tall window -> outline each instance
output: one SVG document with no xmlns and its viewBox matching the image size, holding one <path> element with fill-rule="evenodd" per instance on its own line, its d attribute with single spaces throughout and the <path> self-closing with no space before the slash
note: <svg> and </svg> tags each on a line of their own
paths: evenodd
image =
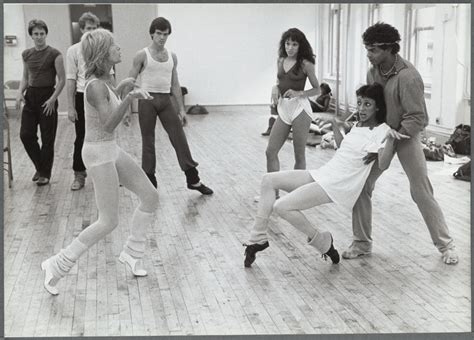
<svg viewBox="0 0 474 340">
<path fill-rule="evenodd" d="M 410 58 L 421 75 L 426 86 L 426 90 L 430 91 L 431 87 L 433 67 L 434 35 L 435 11 L 435 6 L 430 6 L 428 7 L 418 8 L 414 9 L 413 16 L 413 27 L 411 43 L 411 54 Z"/>
<path fill-rule="evenodd" d="M 329 11 L 329 29 L 328 33 L 329 49 L 328 57 L 327 61 L 328 61 L 327 69 L 331 76 L 336 76 L 337 70 L 336 68 L 338 55 L 337 51 L 338 37 L 338 19 L 340 15 L 339 5 L 335 4 L 331 4 Z"/>
</svg>

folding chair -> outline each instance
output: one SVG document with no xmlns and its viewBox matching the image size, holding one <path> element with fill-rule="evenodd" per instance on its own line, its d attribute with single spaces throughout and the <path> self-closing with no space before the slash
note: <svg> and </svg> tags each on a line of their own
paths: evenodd
<svg viewBox="0 0 474 340">
<path fill-rule="evenodd" d="M 13 178 L 12 161 L 11 152 L 11 148 L 10 127 L 9 120 L 10 116 L 8 107 L 6 103 L 8 101 L 16 101 L 16 96 L 19 90 L 20 84 L 20 80 L 10 80 L 5 82 L 3 87 L 4 93 L 4 99 L 3 103 L 4 111 L 3 117 L 4 145 L 3 153 L 7 153 L 6 161 L 4 158 L 4 171 L 6 171 L 8 175 L 9 182 L 9 186 L 11 189 Z"/>
<path fill-rule="evenodd" d="M 5 101 L 5 99 L 3 103 L 4 105 L 3 123 L 4 139 L 4 146 L 3 150 L 4 154 L 7 153 L 7 160 L 4 159 L 4 171 L 6 171 L 8 175 L 8 182 L 9 188 L 11 188 L 13 179 L 12 161 L 11 154 L 11 148 L 10 129 L 8 108 Z"/>
</svg>

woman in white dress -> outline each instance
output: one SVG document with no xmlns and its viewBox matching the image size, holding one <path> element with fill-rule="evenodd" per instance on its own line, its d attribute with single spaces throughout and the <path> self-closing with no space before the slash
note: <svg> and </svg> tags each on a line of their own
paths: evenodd
<svg viewBox="0 0 474 340">
<path fill-rule="evenodd" d="M 404 135 L 399 136 L 385 123 L 386 111 L 382 85 L 377 84 L 363 86 L 356 91 L 359 116 L 359 121 L 344 138 L 339 129 L 339 122 L 334 119 L 332 123 L 338 150 L 330 161 L 316 170 L 297 170 L 267 173 L 263 178 L 261 184 L 260 200 L 254 224 L 246 246 L 244 266 L 249 268 L 255 260 L 255 254 L 265 249 L 269 246 L 267 233 L 269 218 L 273 210 L 279 215 L 307 236 L 308 244 L 314 246 L 325 258 L 329 256 L 333 263 L 338 263 L 340 259 L 337 251 L 334 247 L 331 233 L 313 225 L 301 211 L 319 205 L 334 202 L 349 210 L 353 207 L 363 187 L 371 169 L 373 158 L 368 156 L 372 153 L 377 153 L 379 167 L 385 169 L 389 167 L 393 152 L 394 138 L 410 138 Z M 289 193 L 276 201 L 276 191 L 280 189 Z"/>
</svg>

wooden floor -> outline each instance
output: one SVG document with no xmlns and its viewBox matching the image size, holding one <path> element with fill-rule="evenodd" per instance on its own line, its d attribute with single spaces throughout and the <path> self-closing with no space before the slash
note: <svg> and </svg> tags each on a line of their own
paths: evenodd
<svg viewBox="0 0 474 340">
<path fill-rule="evenodd" d="M 45 187 L 37 187 L 30 179 L 35 172 L 18 138 L 19 124 L 18 117 L 12 117 L 14 185 L 11 189 L 5 186 L 4 195 L 5 336 L 69 336 L 259 334 L 382 333 L 419 332 L 465 332 L 471 329 L 470 218 L 470 183 L 453 180 L 452 174 L 457 167 L 431 161 L 428 166 L 436 197 L 444 212 L 460 256 L 459 266 L 445 266 L 432 243 L 427 229 L 409 193 L 408 182 L 397 159 L 379 180 L 374 195 L 374 247 L 372 257 L 356 260 L 343 260 L 338 266 L 322 260 L 315 249 L 306 245 L 304 236 L 280 218 L 272 217 L 269 248 L 258 255 L 256 263 L 251 269 L 244 269 L 242 243 L 247 239 L 257 207 L 253 200 L 265 168 L 264 152 L 268 139 L 259 134 L 266 129 L 268 107 L 243 106 L 239 107 L 210 107 L 208 116 L 191 116 L 186 132 L 203 181 L 215 190 L 213 197 L 203 197 L 197 192 L 188 190 L 173 151 L 161 125 L 157 126 L 157 159 L 160 202 L 156 220 L 148 235 L 146 266 L 150 275 L 136 279 L 125 266 L 118 261 L 118 255 L 127 236 L 131 214 L 139 201 L 122 187 L 120 226 L 86 253 L 68 275 L 59 283 L 60 295 L 54 298 L 43 289 L 40 262 L 67 245 L 79 232 L 95 220 L 97 214 L 91 181 L 79 192 L 70 191 L 74 126 L 62 115 L 59 120 L 55 161 L 51 184 Z M 336 247 L 342 252 L 351 242 L 351 214 L 332 204 L 306 211 L 310 220 L 333 233 Z M 137 117 L 134 115 L 132 127 L 119 127 L 119 144 L 139 161 L 141 145 Z M 319 167 L 330 159 L 335 151 L 307 147 L 308 168 Z M 286 142 L 281 152 L 282 169 L 291 169 L 293 161 L 292 143 Z"/>
</svg>

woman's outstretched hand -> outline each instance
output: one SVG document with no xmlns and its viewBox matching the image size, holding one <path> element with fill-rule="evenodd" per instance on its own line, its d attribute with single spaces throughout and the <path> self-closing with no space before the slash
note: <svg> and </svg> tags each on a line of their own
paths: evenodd
<svg viewBox="0 0 474 340">
<path fill-rule="evenodd" d="M 377 159 L 378 155 L 378 153 L 368 153 L 367 155 L 363 157 L 363 161 L 365 165 L 369 164 Z"/>
<path fill-rule="evenodd" d="M 391 129 L 387 131 L 386 135 L 382 141 L 382 143 L 388 139 L 392 138 L 397 140 L 408 139 L 410 138 L 410 136 L 403 134 L 393 129 Z"/>
<path fill-rule="evenodd" d="M 136 83 L 136 79 L 132 77 L 128 77 L 120 81 L 120 82 L 117 86 L 118 89 L 124 88 L 126 90 L 131 90 L 135 87 Z"/>
<path fill-rule="evenodd" d="M 143 99 L 150 100 L 154 98 L 146 91 L 138 87 L 135 87 L 133 90 L 128 93 L 132 98 L 139 99 Z"/>
</svg>

